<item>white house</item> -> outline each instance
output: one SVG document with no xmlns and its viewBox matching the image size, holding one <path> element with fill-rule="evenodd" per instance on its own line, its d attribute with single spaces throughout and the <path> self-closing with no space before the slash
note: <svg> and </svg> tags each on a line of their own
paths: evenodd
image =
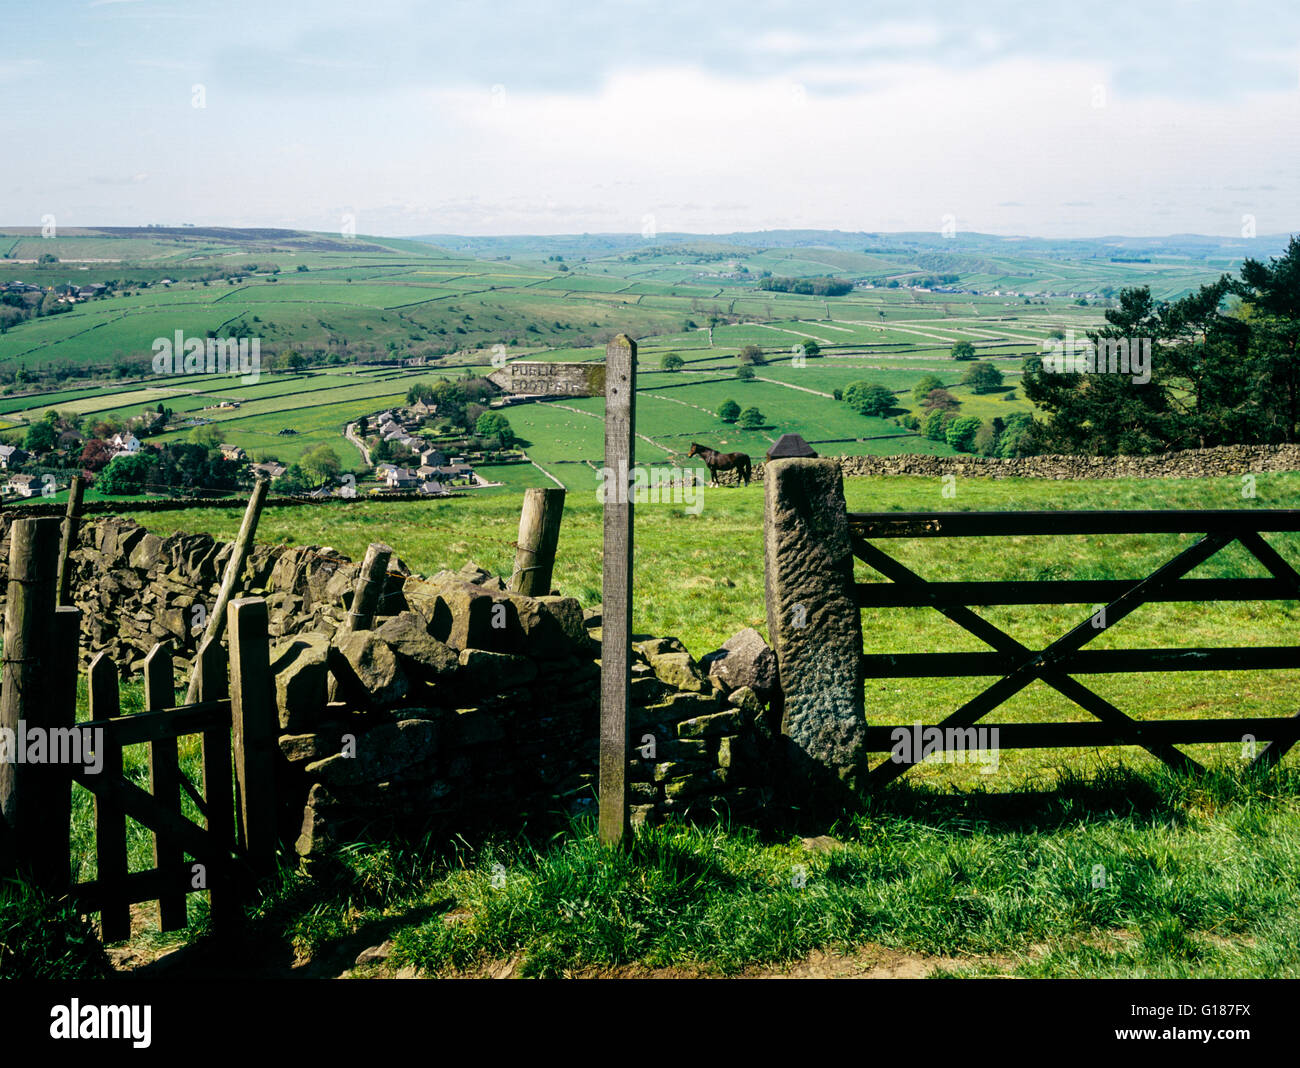
<svg viewBox="0 0 1300 1068">
<path fill-rule="evenodd" d="M 142 446 L 140 441 L 136 438 L 134 434 L 128 432 L 124 434 L 115 434 L 110 443 L 118 453 L 126 453 L 133 454 L 138 452 Z"/>
</svg>

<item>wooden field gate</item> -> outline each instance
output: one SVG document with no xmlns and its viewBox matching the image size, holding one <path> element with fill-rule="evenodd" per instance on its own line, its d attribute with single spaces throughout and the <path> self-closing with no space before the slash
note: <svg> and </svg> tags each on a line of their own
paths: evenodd
<svg viewBox="0 0 1300 1068">
<path fill-rule="evenodd" d="M 156 645 L 144 664 L 145 710 L 122 716 L 119 704 L 118 667 L 102 652 L 90 663 L 87 676 L 89 720 L 75 722 L 81 610 L 57 606 L 59 519 L 32 519 L 12 523 L 0 703 L 0 728 L 63 732 L 65 754 L 73 751 L 70 730 L 80 733 L 79 761 L 55 763 L 0 763 L 0 873 L 22 871 L 46 892 L 70 898 L 81 912 L 100 912 L 103 941 L 117 941 L 130 936 L 130 905 L 157 899 L 163 932 L 187 926 L 187 894 L 208 890 L 213 926 L 223 928 L 239 915 L 239 904 L 252 881 L 275 870 L 277 844 L 274 774 L 277 726 L 270 668 L 266 603 L 254 598 L 232 600 L 227 609 L 229 654 L 217 636 L 206 638 L 193 661 L 198 701 L 175 705 L 173 656 L 168 645 Z M 79 783 L 95 796 L 96 879 L 72 885 L 69 846 L 72 782 Z M 153 832 L 153 868 L 128 873 L 127 816 Z M 144 790 L 123 774 L 123 747 L 148 744 L 150 789 Z M 178 738 L 201 736 L 202 783 L 194 784 L 183 772 L 178 759 Z M 203 823 L 182 814 L 181 791 L 191 798 Z"/>
<path fill-rule="evenodd" d="M 1263 539 L 1262 532 L 1300 532 L 1300 510 L 1177 510 L 1173 511 L 931 512 L 848 513 L 851 553 L 889 581 L 853 584 L 858 608 L 931 607 L 991 647 L 986 652 L 909 652 L 862 655 L 863 679 L 980 676 L 997 679 L 934 726 L 967 729 L 1035 680 L 1041 680 L 1094 716 L 1095 722 L 997 724 L 1001 749 L 1138 745 L 1173 767 L 1197 771 L 1201 766 L 1176 748 L 1177 743 L 1241 742 L 1245 738 L 1270 740 L 1253 758 L 1254 765 L 1273 765 L 1300 739 L 1300 712 L 1293 716 L 1137 721 L 1073 676 L 1108 673 L 1300 668 L 1300 646 L 1088 650 L 1084 646 L 1142 605 L 1155 602 L 1300 600 L 1300 574 Z M 1202 536 L 1145 577 L 1113 580 L 928 581 L 872 543 L 887 539 L 1136 534 L 1198 534 Z M 1041 649 L 1031 649 L 973 611 L 971 605 L 1100 605 L 1104 607 Z M 1236 542 L 1267 570 L 1269 577 L 1226 579 L 1185 577 L 1195 567 Z M 868 771 L 867 784 L 880 785 L 896 778 L 917 762 L 889 758 Z M 867 726 L 867 751 L 889 751 L 895 726 Z"/>
</svg>

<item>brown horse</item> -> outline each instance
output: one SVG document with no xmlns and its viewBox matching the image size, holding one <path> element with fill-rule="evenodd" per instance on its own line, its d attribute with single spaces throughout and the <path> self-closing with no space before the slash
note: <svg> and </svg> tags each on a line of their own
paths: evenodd
<svg viewBox="0 0 1300 1068">
<path fill-rule="evenodd" d="M 736 470 L 747 487 L 751 476 L 751 461 L 749 456 L 740 452 L 723 454 L 715 450 L 693 442 L 687 458 L 700 456 L 710 471 L 713 484 L 718 485 L 717 476 L 720 470 Z"/>
</svg>

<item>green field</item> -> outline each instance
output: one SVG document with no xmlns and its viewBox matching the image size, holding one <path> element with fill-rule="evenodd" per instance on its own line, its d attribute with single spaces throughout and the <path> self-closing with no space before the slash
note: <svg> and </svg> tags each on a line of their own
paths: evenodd
<svg viewBox="0 0 1300 1068">
<path fill-rule="evenodd" d="M 130 418 L 161 403 L 179 413 L 219 422 L 228 440 L 257 457 L 292 461 L 317 443 L 330 443 L 349 467 L 361 457 L 341 436 L 346 423 L 399 402 L 412 382 L 484 367 L 496 346 L 510 358 L 600 360 L 604 339 L 617 330 L 636 336 L 640 350 L 637 461 L 657 465 L 677 463 L 691 441 L 760 458 L 780 433 L 795 432 L 829 454 L 952 453 L 950 446 L 907 433 L 894 419 L 918 410 L 909 391 L 922 374 L 937 373 L 960 400 L 959 413 L 989 420 L 1029 409 L 1016 387 L 1023 357 L 1038 352 L 1052 330 L 1083 331 L 1100 323 L 1103 295 L 1142 280 L 1171 295 L 1213 278 L 1223 264 L 1187 254 L 1141 264 L 1109 262 L 1103 246 L 1020 248 L 993 238 L 936 249 L 916 234 L 888 249 L 849 247 L 845 235 L 821 234 L 823 241 L 782 248 L 699 239 L 656 247 L 603 240 L 553 239 L 566 262 L 548 259 L 530 239 L 456 239 L 447 249 L 430 242 L 284 232 L 274 238 L 238 231 L 82 231 L 48 242 L 13 231 L 14 257 L 38 247 L 67 259 L 52 267 L 0 260 L 0 280 L 116 281 L 115 295 L 78 303 L 68 313 L 22 321 L 0 334 L 0 373 L 42 375 L 136 367 L 118 383 L 58 384 L 40 396 L 15 380 L 0 393 L 0 435 L 15 442 L 50 409 L 88 419 Z M 590 488 L 602 463 L 601 401 L 587 400 L 565 405 L 519 405 L 506 413 L 534 463 L 566 486 Z M 145 363 L 155 338 L 236 330 L 259 338 L 266 369 L 256 384 L 208 376 L 158 378 Z M 957 384 L 964 370 L 949 353 L 958 340 L 969 341 L 1006 376 L 1004 391 L 979 397 Z M 782 277 L 833 274 L 862 284 L 839 298 L 760 290 L 763 272 Z M 862 380 L 895 390 L 900 400 L 888 419 L 861 417 L 830 395 Z M 714 414 L 727 398 L 762 412 L 762 426 L 746 431 Z M 737 353 L 743 345 L 759 345 L 766 359 L 751 383 L 737 381 Z M 530 464 L 493 473 L 515 491 L 549 478 Z M 943 264 L 969 293 L 910 288 Z M 300 352 L 318 365 L 304 376 L 270 371 L 277 354 Z M 367 366 L 368 361 L 421 356 L 424 368 Z M 662 373 L 659 361 L 672 351 L 687 360 L 681 373 Z M 812 338 L 823 348 L 820 356 L 801 361 L 797 346 Z M 210 408 L 222 400 L 239 400 L 238 410 Z"/>
</svg>

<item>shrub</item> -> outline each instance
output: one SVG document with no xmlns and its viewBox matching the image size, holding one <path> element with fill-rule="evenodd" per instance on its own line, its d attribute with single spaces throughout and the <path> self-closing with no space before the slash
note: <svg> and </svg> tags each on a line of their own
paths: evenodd
<svg viewBox="0 0 1300 1068">
<path fill-rule="evenodd" d="M 962 380 L 962 384 L 971 386 L 976 394 L 987 394 L 1000 387 L 1003 382 L 1003 376 L 1001 371 L 991 363 L 984 361 L 977 361 L 969 366 Z"/>
<path fill-rule="evenodd" d="M 753 429 L 766 425 L 766 418 L 760 410 L 755 407 L 748 407 L 739 415 L 739 425 L 743 427 Z"/>
<path fill-rule="evenodd" d="M 960 406 L 960 401 L 951 393 L 944 388 L 931 390 L 923 403 L 923 407 L 929 410 L 955 411 Z"/>
<path fill-rule="evenodd" d="M 931 374 L 926 374 L 914 386 L 912 390 L 913 400 L 918 404 L 922 403 L 930 392 L 937 389 L 942 389 L 944 384 L 938 376 Z"/>
<path fill-rule="evenodd" d="M 946 440 L 946 426 L 953 418 L 950 414 L 940 409 L 931 409 L 923 424 L 923 432 L 925 437 L 931 440 L 941 442 Z"/>
<path fill-rule="evenodd" d="M 969 416 L 954 419 L 947 427 L 945 433 L 945 439 L 950 446 L 962 452 L 972 452 L 974 448 L 974 439 L 982 424 L 982 420 L 973 416 Z"/>
<path fill-rule="evenodd" d="M 852 409 L 865 416 L 883 416 L 895 405 L 895 395 L 885 387 L 875 383 L 863 381 L 851 384 L 844 392 L 844 400 Z"/>
</svg>

